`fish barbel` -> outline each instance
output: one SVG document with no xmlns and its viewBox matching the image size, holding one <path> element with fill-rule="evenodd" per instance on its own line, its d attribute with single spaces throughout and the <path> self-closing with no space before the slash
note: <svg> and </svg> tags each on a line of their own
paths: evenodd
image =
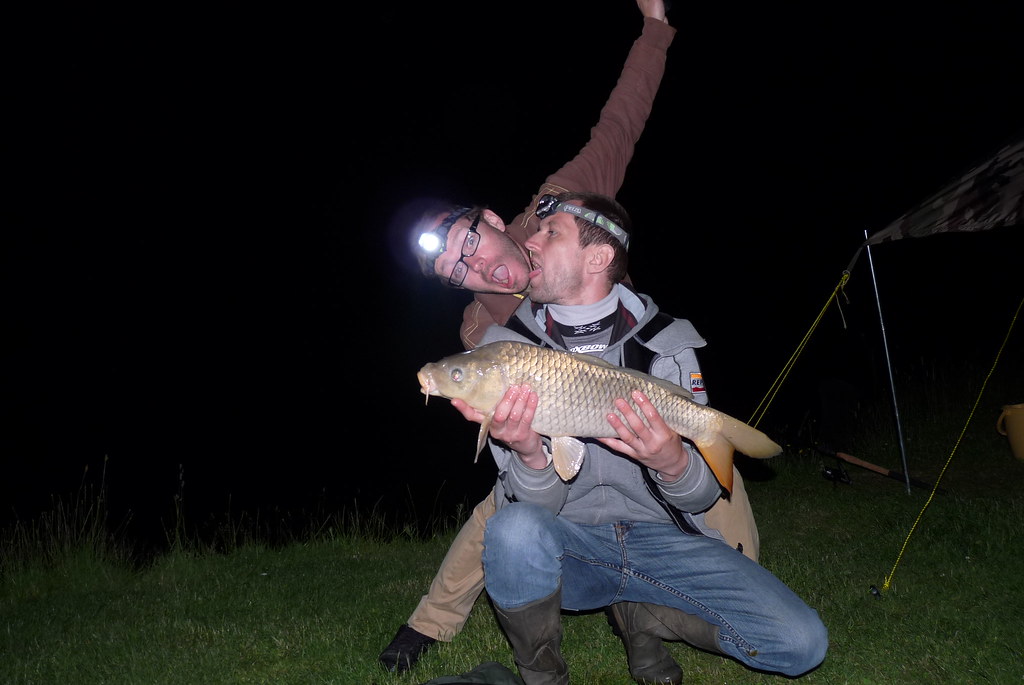
<svg viewBox="0 0 1024 685">
<path fill-rule="evenodd" d="M 551 438 L 553 463 L 559 476 L 567 482 L 579 472 L 586 447 L 577 438 L 618 437 L 606 418 L 609 413 L 618 413 L 613 401 L 619 397 L 630 403 L 641 418 L 646 420 L 631 399 L 632 390 L 639 390 L 645 394 L 671 429 L 696 445 L 721 485 L 731 493 L 733 478 L 733 455 L 735 450 L 754 458 L 768 458 L 780 453 L 782 448 L 760 431 L 737 419 L 693 401 L 691 393 L 680 386 L 644 373 L 614 365 L 591 355 L 566 352 L 514 341 L 498 341 L 424 365 L 417 375 L 423 394 L 461 400 L 487 416 L 478 435 L 477 456 L 482 451 L 496 406 L 510 386 L 526 383 L 538 396 L 539 402 L 532 424 L 533 431 Z"/>
</svg>

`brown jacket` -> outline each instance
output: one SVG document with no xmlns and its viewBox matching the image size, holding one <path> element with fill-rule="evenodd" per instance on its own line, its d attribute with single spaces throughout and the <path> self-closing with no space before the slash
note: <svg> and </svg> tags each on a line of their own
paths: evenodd
<svg viewBox="0 0 1024 685">
<path fill-rule="evenodd" d="M 600 114 L 599 121 L 591 130 L 591 138 L 574 158 L 547 178 L 521 214 L 507 224 L 507 232 L 518 244 L 523 244 L 539 227 L 534 211 L 539 196 L 564 192 L 592 192 L 614 197 L 623 183 L 626 169 L 633 155 L 634 147 L 644 128 L 664 72 L 667 50 L 675 35 L 675 29 L 660 20 L 645 18 L 642 34 L 633 44 L 619 78 Z M 478 293 L 464 311 L 460 335 L 466 349 L 471 349 L 477 345 L 488 326 L 495 323 L 504 324 L 519 305 L 521 297 L 517 295 Z"/>
</svg>

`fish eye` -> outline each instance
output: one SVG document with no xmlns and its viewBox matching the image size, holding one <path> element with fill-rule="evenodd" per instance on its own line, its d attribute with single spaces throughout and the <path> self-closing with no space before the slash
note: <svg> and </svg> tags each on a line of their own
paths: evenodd
<svg viewBox="0 0 1024 685">
<path fill-rule="evenodd" d="M 460 382 L 463 376 L 463 370 L 460 368 L 452 368 L 450 375 L 451 379 L 455 382 Z"/>
</svg>

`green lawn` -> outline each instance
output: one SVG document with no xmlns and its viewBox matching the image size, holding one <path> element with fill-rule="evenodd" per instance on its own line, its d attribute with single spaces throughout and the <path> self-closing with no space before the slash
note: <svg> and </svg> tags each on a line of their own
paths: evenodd
<svg viewBox="0 0 1024 685">
<path fill-rule="evenodd" d="M 277 683 L 410 684 L 467 670 L 488 659 L 513 667 L 510 651 L 484 597 L 479 600 L 463 633 L 430 651 L 410 675 L 385 674 L 375 659 L 426 589 L 455 531 L 447 524 L 426 538 L 341 514 L 289 543 L 271 546 L 237 531 L 215 544 L 178 538 L 170 551 L 140 564 L 104 525 L 101 503 L 85 498 L 4 533 L 0 606 L 0 683 Z M 1007 440 L 992 429 L 998 404 L 987 402 L 964 431 L 970 405 L 933 407 L 923 397 L 912 401 L 906 428 L 908 456 L 913 476 L 932 483 L 941 475 L 940 494 L 904 484 L 846 463 L 849 484 L 826 480 L 822 469 L 841 465 L 818 451 L 789 447 L 766 468 L 748 469 L 747 486 L 762 535 L 762 563 L 818 609 L 830 632 L 830 651 L 823 666 L 799 680 L 808 683 L 1024 683 L 1024 606 L 1022 544 L 1024 464 L 1012 457 Z M 624 651 L 599 614 L 565 616 L 564 650 L 575 683 L 629 683 Z M 789 679 L 755 673 L 722 658 L 675 643 L 670 646 L 689 683 L 782 683 Z M 843 450 L 874 463 L 899 469 L 899 457 L 884 406 L 860 414 L 857 435 Z"/>
</svg>

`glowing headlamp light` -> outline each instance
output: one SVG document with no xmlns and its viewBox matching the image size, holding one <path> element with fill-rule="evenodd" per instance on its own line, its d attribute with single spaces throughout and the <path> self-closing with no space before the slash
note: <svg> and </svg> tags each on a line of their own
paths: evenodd
<svg viewBox="0 0 1024 685">
<path fill-rule="evenodd" d="M 473 209 L 469 207 L 459 207 L 446 217 L 435 229 L 422 233 L 417 240 L 418 247 L 428 256 L 436 260 L 447 248 L 447 235 L 453 225 L 463 216 Z"/>
</svg>

